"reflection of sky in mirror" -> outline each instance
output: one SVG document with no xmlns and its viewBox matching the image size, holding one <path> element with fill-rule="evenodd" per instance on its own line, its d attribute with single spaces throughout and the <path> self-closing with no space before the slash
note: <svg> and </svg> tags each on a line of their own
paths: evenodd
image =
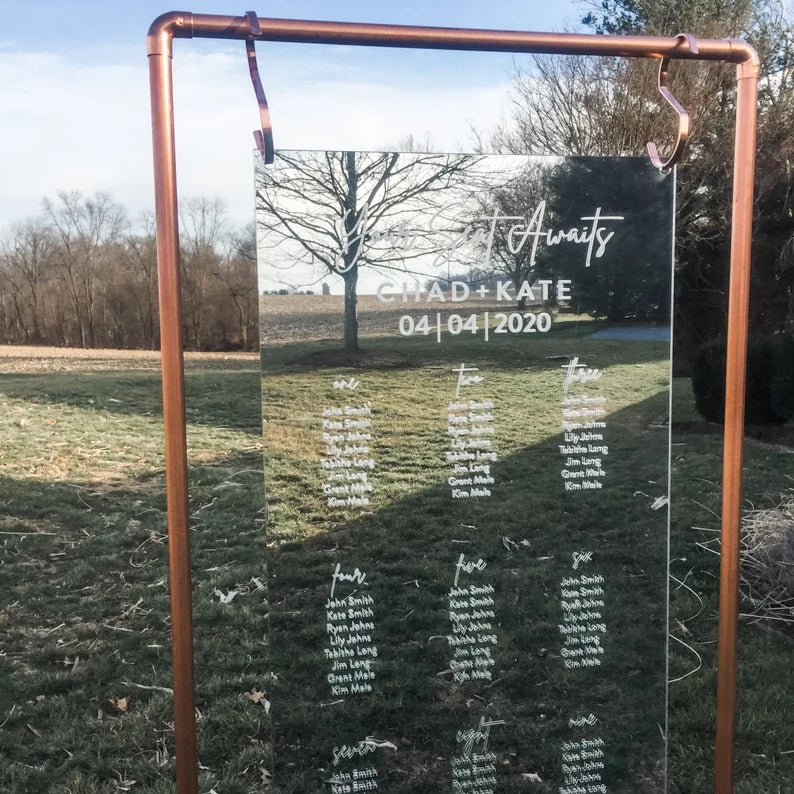
<svg viewBox="0 0 794 794">
<path fill-rule="evenodd" d="M 494 218 L 495 212 L 487 198 L 489 191 L 514 180 L 530 162 L 550 167 L 560 162 L 560 158 L 501 155 L 473 156 L 444 183 L 443 189 L 426 191 L 415 197 L 407 184 L 400 189 L 408 196 L 382 217 L 365 218 L 347 238 L 354 243 L 359 234 L 364 234 L 374 261 L 359 268 L 357 291 L 362 295 L 375 293 L 379 286 L 386 284 L 391 292 L 438 279 L 446 280 L 488 270 L 489 242 L 506 222 Z M 324 251 L 334 233 L 340 238 L 342 215 L 338 207 L 328 206 L 323 197 L 309 190 L 299 197 L 277 189 L 268 192 L 268 200 L 276 205 L 269 211 L 257 206 L 257 227 L 260 293 L 281 290 L 322 292 L 324 288 L 331 294 L 342 295 L 345 282 L 315 255 L 319 248 Z M 457 156 L 451 155 L 399 154 L 400 163 L 414 163 L 415 181 L 429 180 L 428 174 Z M 315 166 L 312 171 L 320 172 L 327 166 L 323 153 L 285 152 L 285 156 Z M 385 157 L 378 153 L 356 153 L 357 169 L 364 171 L 373 158 Z M 279 170 L 285 167 L 278 159 L 265 178 L 279 179 Z M 368 181 L 359 185 L 359 195 L 367 194 L 377 177 L 375 173 Z M 275 228 L 284 228 L 289 223 L 290 233 L 280 235 Z M 261 191 L 263 178 L 260 170 L 257 176 L 257 188 Z"/>
</svg>

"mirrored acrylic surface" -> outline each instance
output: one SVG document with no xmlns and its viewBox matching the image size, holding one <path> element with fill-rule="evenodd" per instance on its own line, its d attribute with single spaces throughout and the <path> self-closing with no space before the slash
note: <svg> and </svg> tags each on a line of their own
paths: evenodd
<svg viewBox="0 0 794 794">
<path fill-rule="evenodd" d="M 663 791 L 665 774 L 670 340 L 674 176 L 659 174 L 646 160 L 337 152 L 283 152 L 256 176 L 260 296 L 275 790 L 283 792 L 554 792 L 560 794 Z"/>
</svg>

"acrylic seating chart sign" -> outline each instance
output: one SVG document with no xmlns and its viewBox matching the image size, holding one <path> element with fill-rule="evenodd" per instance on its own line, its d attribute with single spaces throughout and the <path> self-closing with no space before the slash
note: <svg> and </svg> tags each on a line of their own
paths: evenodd
<svg viewBox="0 0 794 794">
<path fill-rule="evenodd" d="M 674 181 L 640 158 L 574 158 L 335 152 L 283 152 L 256 176 L 260 302 L 274 759 L 273 786 L 278 792 L 554 792 L 560 794 L 665 791 L 670 340 Z"/>
</svg>

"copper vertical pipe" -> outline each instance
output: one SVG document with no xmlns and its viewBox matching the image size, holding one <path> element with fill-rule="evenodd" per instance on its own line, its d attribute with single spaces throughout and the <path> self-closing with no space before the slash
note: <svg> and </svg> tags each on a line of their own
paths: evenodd
<svg viewBox="0 0 794 794">
<path fill-rule="evenodd" d="M 188 490 L 183 356 L 182 352 L 177 189 L 176 181 L 171 39 L 166 27 L 157 38 L 150 37 L 149 60 L 155 181 L 155 194 L 160 316 L 169 551 L 169 581 L 171 612 L 176 778 L 178 794 L 198 794 L 192 622 L 192 595 L 188 514 Z"/>
<path fill-rule="evenodd" d="M 726 375 L 723 474 L 717 700 L 717 719 L 715 749 L 715 794 L 733 793 L 736 690 L 737 634 L 742 455 L 744 425 L 745 391 L 754 177 L 758 75 L 758 57 L 748 46 L 746 61 L 738 66 L 731 248 Z"/>
</svg>

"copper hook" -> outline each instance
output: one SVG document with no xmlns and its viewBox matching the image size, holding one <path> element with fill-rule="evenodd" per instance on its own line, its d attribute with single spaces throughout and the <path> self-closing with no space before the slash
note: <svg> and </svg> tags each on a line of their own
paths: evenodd
<svg viewBox="0 0 794 794">
<path fill-rule="evenodd" d="M 259 74 L 255 48 L 255 37 L 261 35 L 261 30 L 256 12 L 248 11 L 246 15 L 250 28 L 250 34 L 246 41 L 246 50 L 250 74 L 259 108 L 261 128 L 254 131 L 254 138 L 258 149 L 264 160 L 265 164 L 272 164 L 274 160 L 274 148 L 272 128 L 269 108 Z"/>
<path fill-rule="evenodd" d="M 666 161 L 662 161 L 655 143 L 651 142 L 647 143 L 647 151 L 653 164 L 662 171 L 667 171 L 681 159 L 688 140 L 690 129 L 690 116 L 667 87 L 667 80 L 670 58 L 665 56 L 660 63 L 658 79 L 659 92 L 678 114 L 679 124 L 677 141 L 672 153 Z M 697 44 L 692 34 L 682 33 L 676 36 L 677 42 L 687 45 L 690 54 L 698 54 Z"/>
</svg>

